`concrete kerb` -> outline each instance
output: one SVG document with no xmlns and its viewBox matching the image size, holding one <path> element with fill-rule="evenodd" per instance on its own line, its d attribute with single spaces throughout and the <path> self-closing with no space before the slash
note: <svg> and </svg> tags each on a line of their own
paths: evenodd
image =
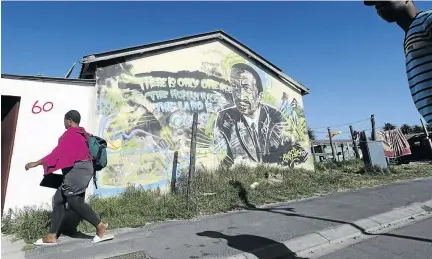
<svg viewBox="0 0 432 259">
<path fill-rule="evenodd" d="M 295 253 L 300 257 L 315 257 L 319 254 L 323 255 L 332 251 L 332 246 L 338 247 L 336 250 L 383 233 L 432 217 L 432 200 L 424 202 L 415 203 L 405 207 L 394 209 L 391 211 L 355 221 L 351 224 L 344 224 L 317 232 L 285 241 L 283 244 L 290 250 Z M 224 258 L 229 259 L 246 259 L 259 258 L 253 254 L 266 254 L 266 258 L 278 258 L 284 256 L 276 253 L 273 257 L 273 246 L 269 246 L 252 251 Z"/>
</svg>

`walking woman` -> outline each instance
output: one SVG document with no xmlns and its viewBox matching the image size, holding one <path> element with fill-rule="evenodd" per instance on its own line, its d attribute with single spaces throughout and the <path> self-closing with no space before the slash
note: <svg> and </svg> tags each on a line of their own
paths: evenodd
<svg viewBox="0 0 432 259">
<path fill-rule="evenodd" d="M 58 188 L 53 197 L 53 210 L 50 231 L 46 236 L 36 241 L 35 245 L 50 245 L 57 244 L 57 234 L 61 224 L 65 215 L 65 204 L 68 203 L 69 207 L 73 210 L 83 219 L 95 226 L 96 230 L 96 235 L 92 242 L 100 242 L 104 237 L 108 224 L 102 222 L 99 217 L 88 204 L 85 203 L 85 192 L 93 175 L 93 166 L 92 159 L 87 144 L 88 134 L 85 129 L 79 126 L 81 118 L 79 112 L 75 110 L 71 110 L 65 114 L 64 123 L 66 130 L 59 139 L 57 147 L 48 155 L 37 161 L 26 164 L 25 169 L 27 170 L 42 165 L 44 169 L 44 174 L 49 174 L 61 168 L 64 177 L 62 185 Z"/>
</svg>

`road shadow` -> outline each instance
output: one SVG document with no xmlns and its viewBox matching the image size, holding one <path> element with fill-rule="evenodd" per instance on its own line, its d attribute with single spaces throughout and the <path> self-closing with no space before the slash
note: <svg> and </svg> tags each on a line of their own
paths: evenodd
<svg viewBox="0 0 432 259">
<path fill-rule="evenodd" d="M 227 245 L 235 249 L 252 254 L 260 259 L 280 258 L 278 259 L 308 259 L 306 258 L 299 257 L 282 243 L 264 237 L 253 235 L 242 234 L 238 235 L 226 235 L 222 233 L 215 231 L 206 231 L 197 233 L 198 236 L 218 239 L 224 239 L 227 241 Z"/>
<path fill-rule="evenodd" d="M 246 190 L 241 182 L 232 180 L 228 182 L 230 183 L 229 184 L 235 188 L 237 189 L 239 199 L 244 203 L 247 208 L 256 208 L 256 206 L 249 201 L 248 196 L 247 190 Z"/>
<path fill-rule="evenodd" d="M 245 205 L 243 208 L 246 210 L 260 211 L 274 213 L 282 215 L 289 217 L 295 217 L 311 219 L 319 220 L 341 224 L 347 224 L 357 229 L 362 232 L 362 234 L 369 236 L 385 236 L 406 239 L 418 241 L 423 242 L 432 243 L 432 239 L 409 236 L 387 233 L 382 233 L 376 234 L 367 232 L 365 229 L 351 222 L 320 217 L 313 216 L 309 216 L 296 213 L 291 213 L 295 211 L 293 208 L 257 208 L 255 205 L 251 204 L 248 198 L 248 194 L 242 183 L 237 181 L 233 181 L 229 183 L 237 189 L 239 198 Z M 429 212 L 432 208 L 425 206 L 424 210 Z"/>
</svg>

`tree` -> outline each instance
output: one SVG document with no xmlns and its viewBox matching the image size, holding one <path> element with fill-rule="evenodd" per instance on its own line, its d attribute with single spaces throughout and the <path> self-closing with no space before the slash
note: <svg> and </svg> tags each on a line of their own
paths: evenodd
<svg viewBox="0 0 432 259">
<path fill-rule="evenodd" d="M 383 129 L 386 130 L 392 130 L 396 129 L 396 126 L 393 124 L 389 123 L 385 123 Z"/>
<path fill-rule="evenodd" d="M 423 133 L 423 127 L 418 125 L 416 125 L 412 127 L 413 133 Z"/>
<path fill-rule="evenodd" d="M 412 134 L 413 132 L 413 130 L 411 126 L 407 124 L 402 124 L 404 125 L 401 125 L 400 129 L 403 134 Z"/>
<path fill-rule="evenodd" d="M 308 127 L 308 132 L 309 140 L 315 140 L 316 138 L 314 130 Z"/>
</svg>

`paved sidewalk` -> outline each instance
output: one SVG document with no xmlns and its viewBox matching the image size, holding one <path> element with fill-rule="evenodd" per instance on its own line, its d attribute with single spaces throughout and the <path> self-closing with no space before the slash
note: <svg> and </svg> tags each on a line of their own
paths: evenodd
<svg viewBox="0 0 432 259">
<path fill-rule="evenodd" d="M 62 240 L 58 246 L 40 248 L 26 252 L 26 258 L 60 258 L 64 259 L 73 258 L 108 258 L 123 254 L 132 253 L 142 251 L 142 253 L 119 258 L 144 258 L 144 254 L 151 258 L 165 259 L 180 258 L 198 258 L 231 256 L 237 254 L 264 246 L 273 245 L 278 246 L 280 242 L 328 228 L 390 211 L 395 208 L 409 205 L 416 202 L 422 202 L 432 199 L 430 188 L 432 184 L 432 179 L 424 179 L 368 189 L 320 197 L 276 206 L 277 211 L 270 211 L 263 209 L 236 212 L 190 221 L 167 222 L 150 225 L 141 229 L 115 231 L 116 235 L 115 240 L 97 244 L 91 244 L 89 240 Z"/>
<path fill-rule="evenodd" d="M 24 259 L 25 257 L 25 253 L 22 249 L 25 245 L 25 243 L 21 240 L 18 241 L 12 240 L 10 236 L 5 236 L 1 233 L 1 258 L 6 259 Z"/>
</svg>

